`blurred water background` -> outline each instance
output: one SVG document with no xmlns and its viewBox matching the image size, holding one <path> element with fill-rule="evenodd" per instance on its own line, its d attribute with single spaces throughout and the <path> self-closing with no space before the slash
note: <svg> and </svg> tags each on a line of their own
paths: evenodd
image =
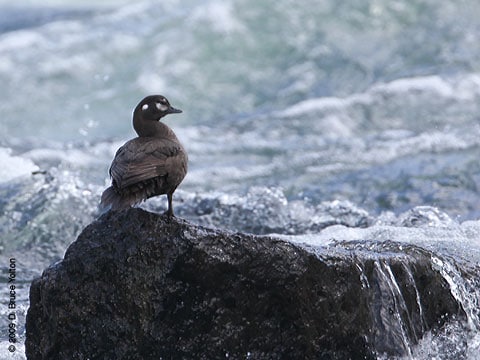
<svg viewBox="0 0 480 360">
<path fill-rule="evenodd" d="M 425 247 L 448 265 L 438 269 L 455 285 L 468 316 L 468 324 L 453 324 L 442 333 L 430 334 L 408 351 L 407 359 L 480 359 L 479 279 L 464 279 L 452 269 L 466 269 L 480 275 L 480 161 L 480 2 L 473 0 L 334 1 L 251 0 L 81 1 L 0 1 L 0 259 L 5 287 L 0 293 L 0 359 L 24 359 L 23 346 L 29 282 L 47 266 L 63 257 L 64 250 L 96 216 L 100 193 L 109 182 L 108 169 L 116 148 L 135 135 L 131 126 L 132 109 L 146 94 L 164 94 L 183 114 L 165 118 L 189 151 L 190 171 L 174 198 L 177 215 L 201 224 L 261 234 L 275 233 L 313 244 L 339 240 L 393 240 Z M 16 312 L 19 329 L 17 352 L 8 353 L 8 265 L 11 257 L 16 258 L 18 295 Z M 144 207 L 158 211 L 166 208 L 164 197 L 147 202 Z"/>
</svg>

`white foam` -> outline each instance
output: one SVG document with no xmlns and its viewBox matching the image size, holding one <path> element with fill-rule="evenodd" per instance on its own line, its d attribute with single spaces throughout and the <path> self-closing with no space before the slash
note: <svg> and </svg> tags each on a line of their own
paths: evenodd
<svg viewBox="0 0 480 360">
<path fill-rule="evenodd" d="M 11 156 L 11 149 L 7 148 L 0 148 L 0 161 L 2 165 L 0 168 L 0 182 L 5 182 L 13 179 L 17 177 L 29 175 L 33 172 L 39 170 L 38 166 L 34 164 L 31 160 L 18 156 Z"/>
<path fill-rule="evenodd" d="M 435 93 L 443 97 L 454 97 L 454 90 L 451 84 L 450 84 L 445 80 L 438 76 L 425 76 L 427 77 L 422 77 L 398 79 L 386 84 L 375 85 L 371 90 L 372 92 L 393 93 L 397 94 L 406 93 L 424 92 Z"/>
<path fill-rule="evenodd" d="M 279 116 L 284 117 L 292 117 L 300 115 L 317 111 L 334 110 L 342 108 L 347 104 L 347 99 L 343 99 L 334 97 L 324 97 L 322 98 L 318 98 L 305 100 L 298 103 L 285 110 L 278 113 Z"/>
<path fill-rule="evenodd" d="M 4 53 L 13 52 L 17 50 L 22 49 L 31 48 L 35 46 L 39 46 L 39 43 L 43 43 L 45 39 L 39 32 L 28 30 L 20 30 L 15 32 L 14 32 L 3 35 L 0 40 L 0 52 Z"/>
<path fill-rule="evenodd" d="M 314 112 L 338 112 L 354 105 L 367 105 L 377 100 L 381 103 L 384 95 L 403 96 L 408 95 L 427 94 L 431 97 L 435 97 L 463 101 L 471 101 L 480 95 L 480 74 L 473 73 L 458 79 L 453 78 L 447 79 L 437 76 L 428 76 L 398 79 L 387 83 L 380 83 L 374 85 L 363 93 L 356 93 L 343 98 L 337 97 L 326 97 L 314 98 L 302 101 L 276 113 L 280 117 L 294 117 L 307 114 Z"/>
<path fill-rule="evenodd" d="M 195 21 L 205 21 L 209 22 L 214 30 L 219 32 L 226 33 L 243 30 L 242 24 L 235 18 L 233 5 L 230 3 L 217 1 L 215 2 L 207 3 L 202 6 L 197 8 L 193 13 L 191 18 Z"/>
<path fill-rule="evenodd" d="M 282 236 L 283 238 L 296 243 L 302 243 L 313 246 L 324 246 L 334 242 L 341 242 L 362 241 L 369 240 L 375 242 L 380 242 L 391 241 L 408 244 L 415 245 L 435 251 L 440 247 L 445 251 L 451 255 L 475 262 L 480 261 L 480 221 L 469 221 L 455 226 L 443 227 L 436 226 L 407 227 L 399 225 L 376 225 L 365 228 L 355 228 L 338 225 L 329 226 L 317 234 L 312 234 L 288 236 Z"/>
<path fill-rule="evenodd" d="M 163 89 L 168 88 L 167 83 L 161 75 L 154 73 L 150 71 L 146 71 L 141 73 L 139 77 L 137 78 L 136 83 L 140 88 L 146 92 L 154 93 L 158 92 L 158 89 Z"/>
</svg>

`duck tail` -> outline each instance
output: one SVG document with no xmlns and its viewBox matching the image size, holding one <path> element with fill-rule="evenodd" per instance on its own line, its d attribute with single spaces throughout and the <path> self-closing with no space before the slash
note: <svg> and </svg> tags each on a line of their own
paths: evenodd
<svg viewBox="0 0 480 360">
<path fill-rule="evenodd" d="M 131 199 L 123 197 L 116 191 L 113 186 L 110 186 L 102 193 L 101 200 L 99 207 L 102 213 L 109 211 L 107 210 L 112 210 L 114 211 L 126 209 L 133 205 Z"/>
</svg>

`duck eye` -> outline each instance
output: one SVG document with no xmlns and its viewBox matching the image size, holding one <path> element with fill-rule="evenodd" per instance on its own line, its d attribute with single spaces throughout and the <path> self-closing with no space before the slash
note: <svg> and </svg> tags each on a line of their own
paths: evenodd
<svg viewBox="0 0 480 360">
<path fill-rule="evenodd" d="M 162 103 L 158 102 L 156 104 L 156 108 L 161 111 L 166 111 L 168 108 L 168 106 Z"/>
<path fill-rule="evenodd" d="M 148 110 L 149 106 L 148 104 L 144 104 L 141 109 L 143 110 L 141 111 L 145 111 Z"/>
</svg>

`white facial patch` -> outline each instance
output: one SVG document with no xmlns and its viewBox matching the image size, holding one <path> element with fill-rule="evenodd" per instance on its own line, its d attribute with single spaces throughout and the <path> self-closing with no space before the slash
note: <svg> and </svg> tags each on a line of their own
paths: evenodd
<svg viewBox="0 0 480 360">
<path fill-rule="evenodd" d="M 144 104 L 142 107 L 143 112 L 144 111 L 148 109 L 149 107 L 149 105 L 148 104 Z"/>
<path fill-rule="evenodd" d="M 168 108 L 168 106 L 158 102 L 156 104 L 157 109 L 161 111 L 166 111 Z"/>
</svg>

